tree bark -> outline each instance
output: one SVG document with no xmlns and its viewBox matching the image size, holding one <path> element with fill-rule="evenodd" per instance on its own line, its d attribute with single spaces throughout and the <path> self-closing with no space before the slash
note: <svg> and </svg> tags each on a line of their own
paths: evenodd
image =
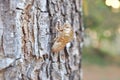
<svg viewBox="0 0 120 80">
<path fill-rule="evenodd" d="M 83 30 L 81 14 L 82 14 L 81 0 L 0 0 L 0 80 L 81 80 L 81 50 L 83 42 Z M 56 31 L 55 27 L 58 19 L 59 20 L 60 20 L 62 25 L 64 24 L 66 20 L 68 20 L 72 26 L 74 31 L 74 40 L 66 45 L 66 47 L 58 53 L 54 54 L 51 52 L 51 48 L 53 44 L 53 40 L 56 36 L 57 31 Z"/>
</svg>

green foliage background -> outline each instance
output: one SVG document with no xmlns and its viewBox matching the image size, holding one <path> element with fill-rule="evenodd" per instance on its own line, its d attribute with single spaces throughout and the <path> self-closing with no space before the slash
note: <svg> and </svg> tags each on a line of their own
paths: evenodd
<svg viewBox="0 0 120 80">
<path fill-rule="evenodd" d="M 85 45 L 83 51 L 83 61 L 87 61 L 91 63 L 110 63 L 115 63 L 119 64 L 120 60 L 119 58 L 120 56 L 120 31 L 119 33 L 120 27 L 120 9 L 118 9 L 116 10 L 111 7 L 109 7 L 106 5 L 105 4 L 105 0 L 83 0 L 83 8 L 84 20 L 85 34 Z M 90 42 L 88 43 L 90 44 L 86 44 L 87 43 L 86 41 Z M 95 60 L 98 61 L 99 62 L 94 62 L 96 61 Z M 94 37 L 95 35 L 95 39 L 93 39 Z M 96 59 L 94 60 L 90 60 L 92 59 Z M 96 42 L 97 44 L 94 43 Z M 88 40 L 86 40 L 87 38 Z"/>
</svg>

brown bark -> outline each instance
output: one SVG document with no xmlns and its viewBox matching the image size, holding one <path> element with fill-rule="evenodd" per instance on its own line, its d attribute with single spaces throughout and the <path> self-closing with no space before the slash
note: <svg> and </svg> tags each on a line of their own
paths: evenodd
<svg viewBox="0 0 120 80">
<path fill-rule="evenodd" d="M 81 15 L 81 0 L 0 0 L 0 80 L 81 80 L 81 51 L 83 39 L 83 31 Z M 74 31 L 74 40 L 66 45 L 66 47 L 58 53 L 56 54 L 51 53 L 51 47 L 53 43 L 53 40 L 56 36 L 57 30 L 56 32 L 55 26 L 57 22 L 57 20 L 60 20 L 63 25 L 67 19 L 68 20 L 72 26 Z"/>
</svg>

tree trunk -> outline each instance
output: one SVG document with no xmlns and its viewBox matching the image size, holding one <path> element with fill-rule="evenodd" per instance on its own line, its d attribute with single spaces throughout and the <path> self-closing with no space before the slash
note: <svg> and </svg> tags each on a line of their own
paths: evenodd
<svg viewBox="0 0 120 80">
<path fill-rule="evenodd" d="M 83 30 L 81 16 L 81 9 L 82 11 L 81 4 L 81 0 L 0 0 L 0 80 L 81 80 L 81 50 L 83 39 Z M 55 26 L 57 22 L 58 19 L 60 21 L 62 25 L 64 24 L 67 19 L 72 26 L 74 31 L 74 40 L 66 45 L 66 47 L 58 53 L 53 54 L 51 51 L 51 47 L 53 44 L 53 40 L 56 36 L 57 30 L 56 32 Z"/>
</svg>

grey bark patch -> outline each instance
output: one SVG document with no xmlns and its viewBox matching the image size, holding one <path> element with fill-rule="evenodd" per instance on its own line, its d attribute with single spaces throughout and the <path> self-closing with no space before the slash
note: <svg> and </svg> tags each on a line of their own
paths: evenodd
<svg viewBox="0 0 120 80">
<path fill-rule="evenodd" d="M 1 66 L 0 64 L 0 70 L 4 69 L 10 66 L 14 61 L 14 59 L 8 58 L 3 58 L 5 59 L 1 59 L 0 62 Z"/>
</svg>

